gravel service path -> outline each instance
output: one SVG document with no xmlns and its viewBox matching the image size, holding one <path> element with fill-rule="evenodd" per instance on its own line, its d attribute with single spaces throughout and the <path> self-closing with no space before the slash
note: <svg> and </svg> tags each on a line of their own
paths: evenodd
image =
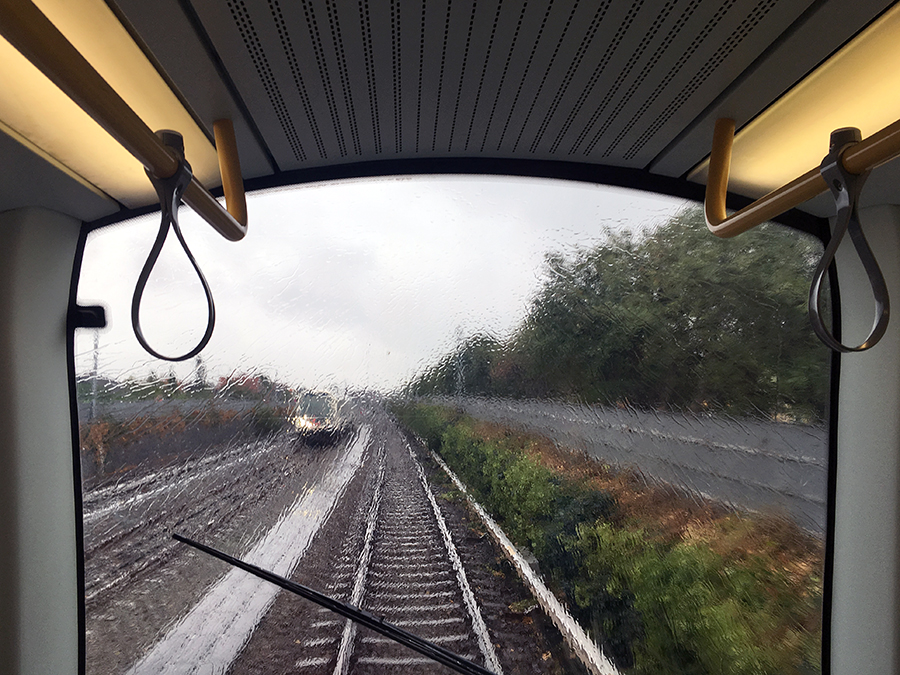
<svg viewBox="0 0 900 675">
<path fill-rule="evenodd" d="M 478 419 L 509 425 L 540 434 L 565 447 L 585 452 L 590 456 L 616 466 L 636 469 L 646 476 L 739 508 L 786 514 L 807 530 L 820 535 L 825 532 L 827 483 L 827 432 L 823 429 L 805 425 L 730 418 L 723 415 L 652 412 L 596 406 L 573 405 L 560 402 L 447 397 L 434 400 L 438 403 L 455 407 Z"/>
</svg>

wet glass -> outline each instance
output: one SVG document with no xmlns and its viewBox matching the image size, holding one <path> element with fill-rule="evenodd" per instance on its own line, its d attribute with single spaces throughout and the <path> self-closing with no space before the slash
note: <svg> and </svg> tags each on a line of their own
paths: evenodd
<svg viewBox="0 0 900 675">
<path fill-rule="evenodd" d="M 822 244 L 805 234 L 770 224 L 727 242 L 708 234 L 696 204 L 636 192 L 554 181 L 457 177 L 346 182 L 250 195 L 251 231 L 243 242 L 227 243 L 183 208 L 182 227 L 216 299 L 217 328 L 207 349 L 198 357 L 172 365 L 144 355 L 130 331 L 131 293 L 158 224 L 153 215 L 97 231 L 88 238 L 78 300 L 107 306 L 110 327 L 77 333 L 76 352 L 84 506 L 87 673 L 226 672 L 452 672 L 421 654 L 172 539 L 179 533 L 376 615 L 492 672 L 579 672 L 580 662 L 622 673 L 819 673 L 827 458 L 828 351 L 817 342 L 805 316 L 806 293 Z M 173 236 L 147 286 L 140 317 L 148 342 L 164 354 L 189 350 L 204 332 L 206 316 L 202 290 Z"/>
</svg>

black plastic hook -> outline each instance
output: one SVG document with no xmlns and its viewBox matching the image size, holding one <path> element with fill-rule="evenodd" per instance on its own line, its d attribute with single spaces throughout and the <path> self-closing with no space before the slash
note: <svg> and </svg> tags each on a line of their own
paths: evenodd
<svg viewBox="0 0 900 675">
<path fill-rule="evenodd" d="M 163 130 L 156 132 L 166 145 L 175 151 L 179 158 L 178 170 L 171 177 L 162 179 L 146 172 L 158 195 L 160 201 L 161 221 L 159 232 L 139 276 L 133 297 L 131 311 L 132 326 L 137 340 L 146 351 L 156 358 L 173 362 L 185 361 L 197 355 L 209 342 L 215 326 L 215 307 L 211 291 L 205 278 L 183 237 L 178 221 L 178 208 L 184 191 L 190 183 L 192 178 L 191 167 L 184 158 L 183 138 L 178 132 Z M 166 240 L 170 224 L 182 247 L 199 278 L 205 294 L 208 310 L 208 318 L 206 330 L 199 343 L 191 350 L 185 354 L 174 357 L 164 356 L 153 349 L 146 340 L 142 332 L 139 314 L 142 297 L 151 272 L 157 261 Z"/>
<path fill-rule="evenodd" d="M 864 351 L 874 346 L 883 336 L 887 328 L 890 311 L 888 291 L 884 277 L 861 228 L 858 213 L 859 196 L 870 171 L 858 175 L 847 172 L 841 161 L 841 155 L 847 147 L 861 140 L 861 131 L 855 128 L 842 128 L 832 132 L 829 153 L 823 160 L 820 171 L 834 197 L 837 209 L 836 223 L 829 243 L 815 271 L 809 297 L 809 315 L 815 333 L 829 348 L 843 353 Z M 837 250 L 844 236 L 848 232 L 869 279 L 874 297 L 876 313 L 870 333 L 863 343 L 855 347 L 850 347 L 837 340 L 824 324 L 819 309 L 822 282 L 825 274 L 833 262 Z"/>
</svg>

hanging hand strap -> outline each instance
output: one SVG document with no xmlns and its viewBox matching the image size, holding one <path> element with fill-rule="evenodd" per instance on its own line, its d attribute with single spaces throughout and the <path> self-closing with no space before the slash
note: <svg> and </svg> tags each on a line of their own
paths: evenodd
<svg viewBox="0 0 900 675">
<path fill-rule="evenodd" d="M 858 213 L 859 197 L 869 171 L 856 175 L 847 171 L 841 161 L 841 154 L 848 146 L 861 140 L 860 130 L 853 128 L 844 128 L 832 132 L 830 151 L 821 164 L 820 171 L 831 191 L 837 207 L 837 219 L 831 239 L 815 271 L 809 297 L 809 314 L 813 329 L 820 339 L 831 349 L 845 353 L 864 351 L 877 344 L 886 331 L 889 318 L 889 295 L 883 275 L 861 228 Z M 870 333 L 863 343 L 855 347 L 849 347 L 836 340 L 822 320 L 819 308 L 822 281 L 844 236 L 848 231 L 869 279 L 875 302 L 876 313 Z"/>
<path fill-rule="evenodd" d="M 173 131 L 157 132 L 166 144 L 180 154 L 178 169 L 170 178 L 160 179 L 147 172 L 148 176 L 156 191 L 160 200 L 161 222 L 159 232 L 138 278 L 132 301 L 131 314 L 132 325 L 136 338 L 143 348 L 154 357 L 171 362 L 185 361 L 197 355 L 208 343 L 213 333 L 215 322 L 215 306 L 209 285 L 185 241 L 178 223 L 178 207 L 182 196 L 192 177 L 191 167 L 183 157 L 183 143 L 179 134 Z M 186 354 L 174 357 L 161 355 L 149 345 L 142 332 L 139 315 L 142 296 L 150 275 L 157 261 L 167 237 L 170 224 L 196 273 L 204 290 L 208 309 L 208 318 L 206 330 L 199 343 Z"/>
</svg>

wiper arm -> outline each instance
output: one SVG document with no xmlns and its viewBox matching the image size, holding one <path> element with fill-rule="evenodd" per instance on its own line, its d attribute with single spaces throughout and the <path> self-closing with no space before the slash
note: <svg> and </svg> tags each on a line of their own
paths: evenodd
<svg viewBox="0 0 900 675">
<path fill-rule="evenodd" d="M 455 671 L 469 675 L 496 675 L 495 673 L 431 642 L 386 622 L 383 617 L 379 617 L 302 585 L 289 580 L 276 574 L 178 534 L 172 534 L 174 539 L 193 547 L 309 600 L 323 607 L 354 621 L 414 650 L 431 659 L 447 666 Z"/>
</svg>

